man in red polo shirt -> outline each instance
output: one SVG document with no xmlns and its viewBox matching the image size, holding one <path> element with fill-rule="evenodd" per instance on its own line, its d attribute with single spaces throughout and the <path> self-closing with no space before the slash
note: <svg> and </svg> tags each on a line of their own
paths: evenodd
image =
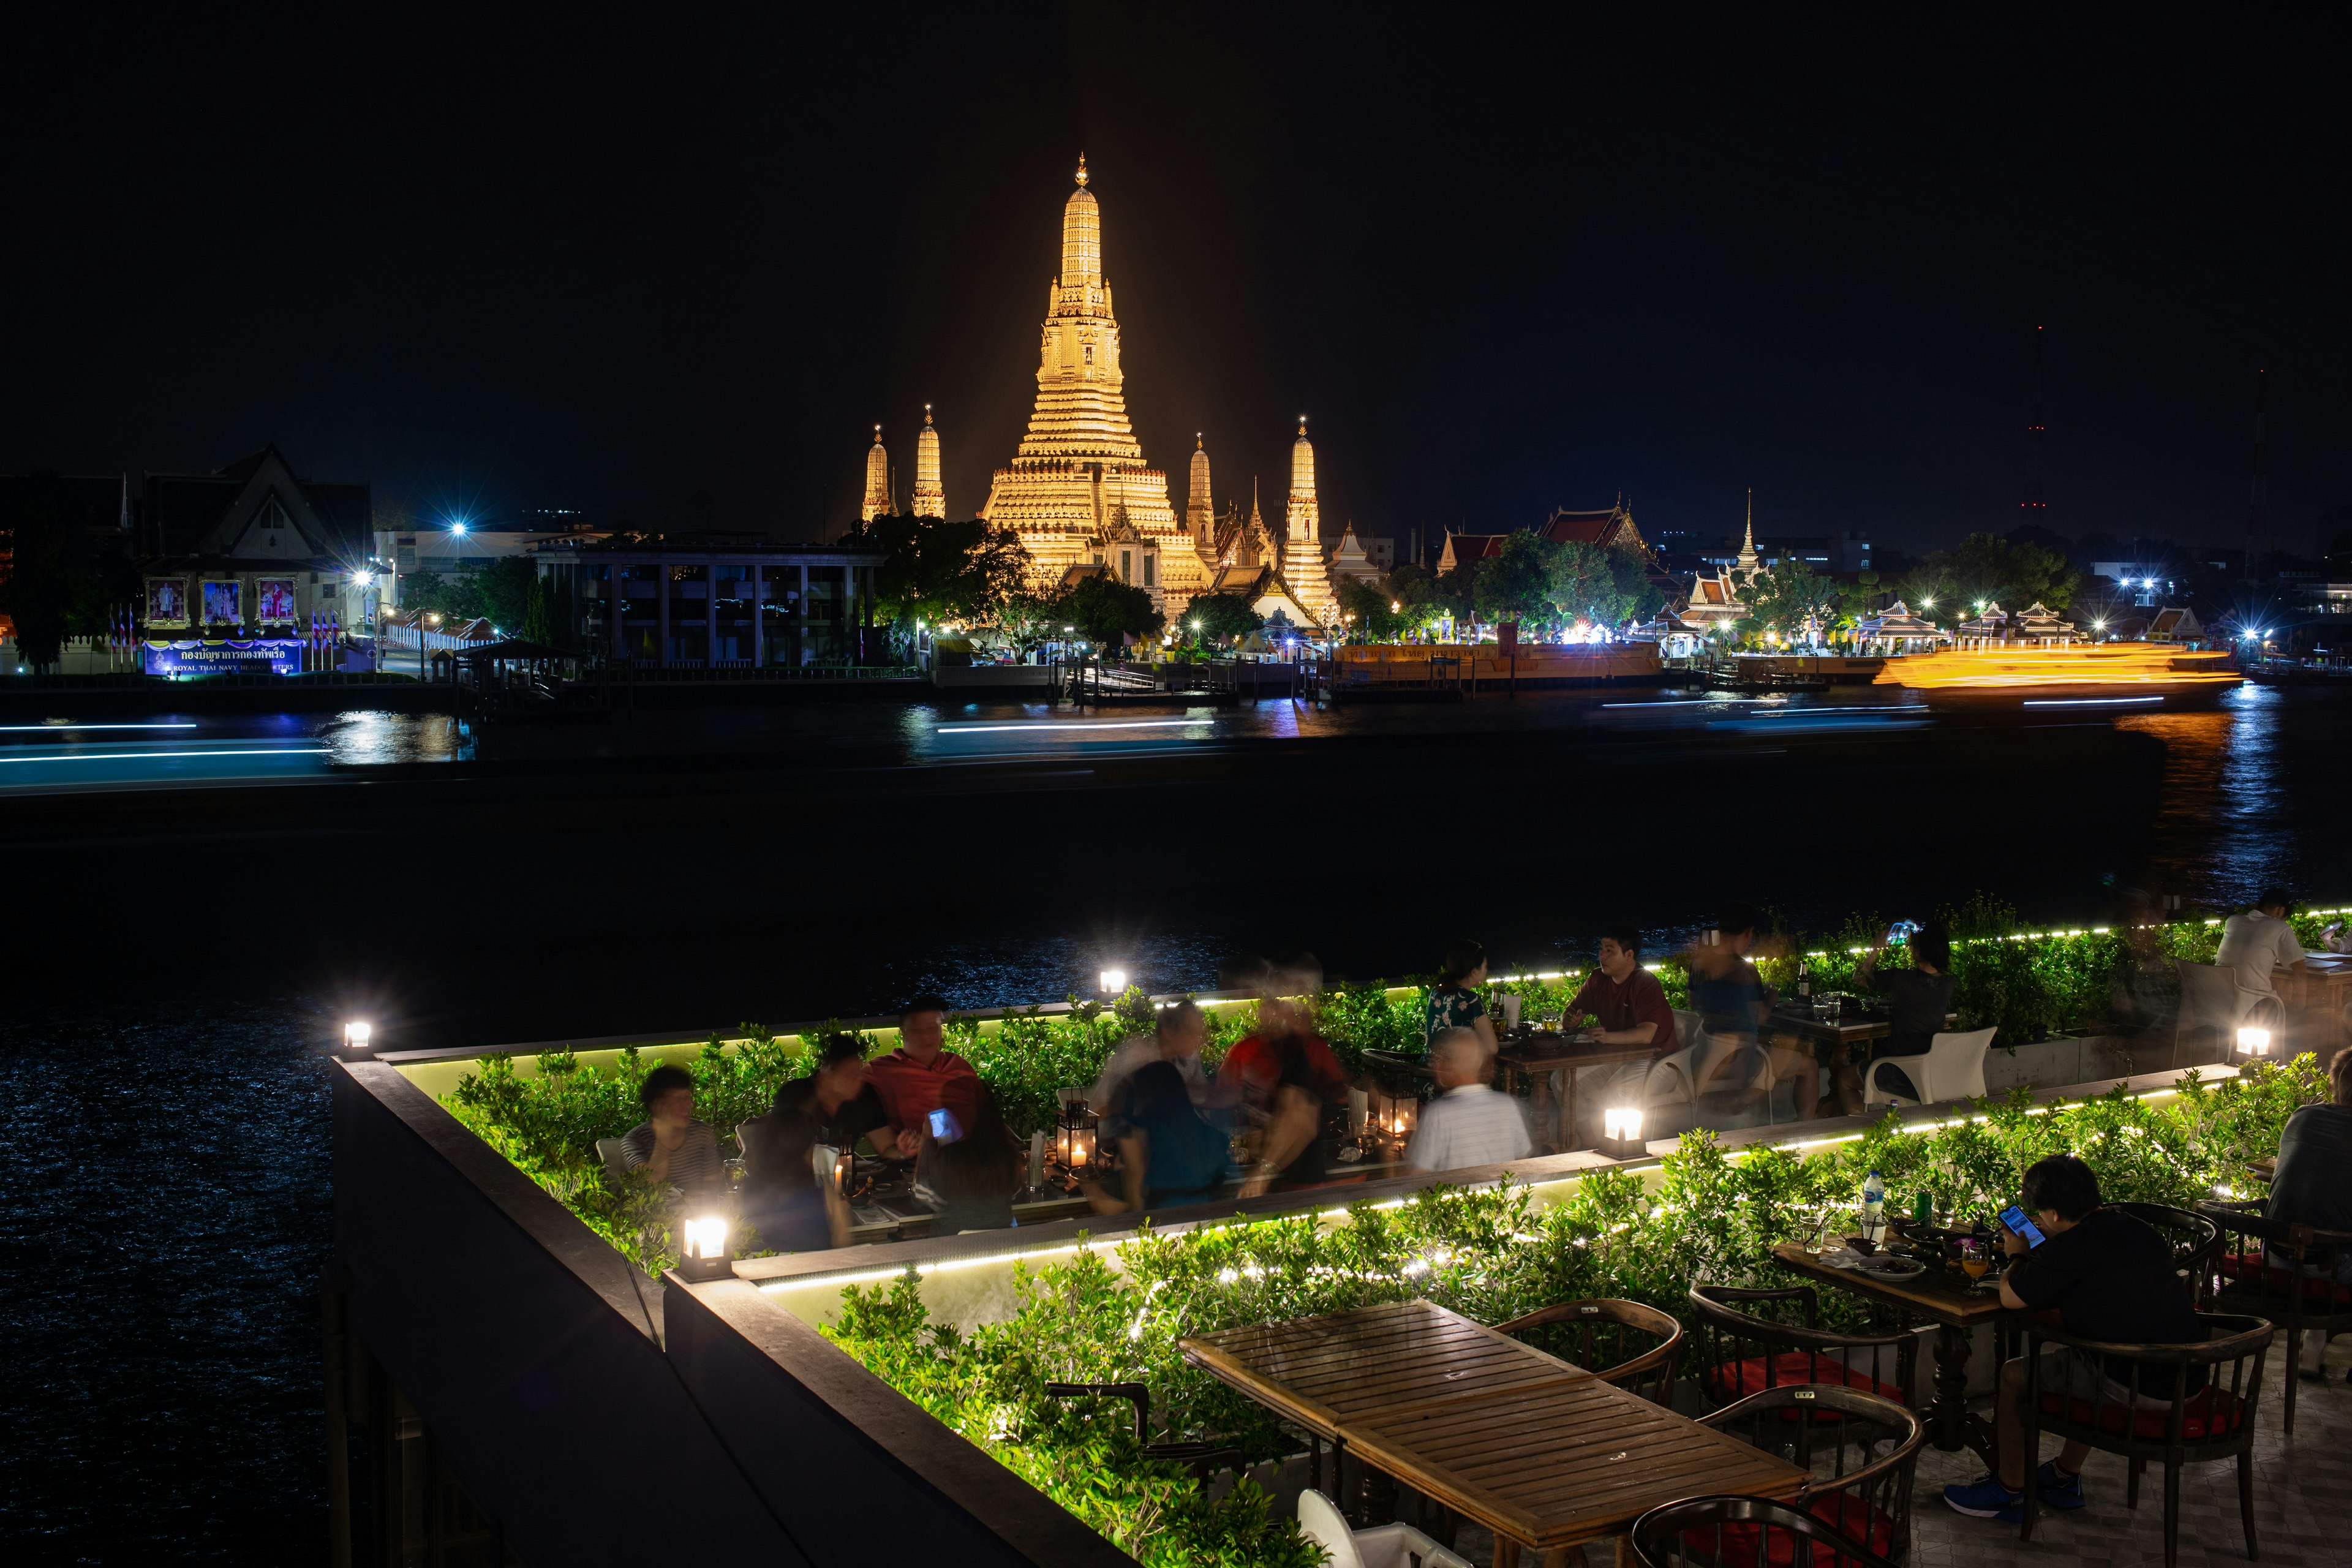
<svg viewBox="0 0 2352 1568">
<path fill-rule="evenodd" d="M 1650 1060 L 1573 1068 L 1579 1100 L 1589 1113 L 1579 1120 L 1597 1126 L 1604 1110 L 1615 1104 L 1643 1105 L 1651 1063 L 1680 1049 L 1675 1017 L 1659 979 L 1639 963 L 1639 932 L 1632 927 L 1614 928 L 1599 941 L 1597 967 L 1567 1006 L 1564 1027 L 1574 1028 L 1588 1014 L 1598 1020 L 1597 1041 L 1612 1046 L 1649 1046 Z"/>
<path fill-rule="evenodd" d="M 943 1047 L 944 1020 L 950 1005 L 940 996 L 926 994 L 911 999 L 900 1016 L 900 1047 L 867 1063 L 867 1079 L 879 1097 L 892 1126 L 898 1130 L 898 1156 L 910 1160 L 919 1152 L 928 1115 L 946 1104 L 951 1089 L 968 1103 L 976 1101 L 980 1079 L 969 1060 Z"/>
</svg>

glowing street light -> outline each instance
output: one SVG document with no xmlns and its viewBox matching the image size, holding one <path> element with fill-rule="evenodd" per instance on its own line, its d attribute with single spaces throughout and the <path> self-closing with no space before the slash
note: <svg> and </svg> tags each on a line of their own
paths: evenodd
<svg viewBox="0 0 2352 1568">
<path fill-rule="evenodd" d="M 1126 972 L 1117 968 L 1108 968 L 1099 973 L 1100 990 L 1107 995 L 1120 995 L 1126 988 L 1128 978 Z"/>
<path fill-rule="evenodd" d="M 363 1020 L 352 1020 L 346 1023 L 344 1029 L 344 1043 L 347 1050 L 356 1055 L 367 1053 L 372 1037 L 372 1024 Z"/>
<path fill-rule="evenodd" d="M 374 573 L 363 569 L 352 573 L 352 581 L 355 586 L 362 588 L 372 586 L 374 581 Z"/>
<path fill-rule="evenodd" d="M 450 521 L 449 531 L 457 535 L 464 535 L 468 531 L 469 524 L 462 520 Z"/>
<path fill-rule="evenodd" d="M 729 1221 L 721 1215 L 708 1215 L 686 1219 L 684 1226 L 684 1248 L 678 1266 L 679 1275 L 691 1281 L 701 1282 L 731 1278 L 734 1272 L 729 1247 Z"/>
</svg>

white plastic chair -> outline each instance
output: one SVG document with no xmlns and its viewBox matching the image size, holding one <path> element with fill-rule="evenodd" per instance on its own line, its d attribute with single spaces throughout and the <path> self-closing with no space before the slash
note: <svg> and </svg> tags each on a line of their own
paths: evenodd
<svg viewBox="0 0 2352 1568">
<path fill-rule="evenodd" d="M 1352 1531 L 1336 1506 L 1319 1491 L 1309 1489 L 1300 1493 L 1297 1516 L 1303 1533 L 1325 1552 L 1328 1568 L 1409 1568 L 1416 1560 L 1422 1568 L 1473 1568 L 1468 1560 L 1443 1547 L 1421 1531 L 1400 1522 Z"/>
<path fill-rule="evenodd" d="M 2272 998 L 2272 994 L 2245 989 L 2237 980 L 2235 971 L 2179 959 L 2175 961 L 2181 984 L 2181 1003 L 2177 1017 L 2174 1067 L 2184 1066 L 2181 1051 L 2183 1037 L 2194 1029 L 2211 1028 L 2220 1045 L 2214 1060 L 2228 1062 L 2235 1045 L 2235 1030 L 2253 1007 Z"/>
<path fill-rule="evenodd" d="M 1878 1080 L 1882 1068 L 1898 1068 L 1919 1091 L 1916 1103 L 1947 1102 L 1987 1094 L 1983 1066 L 1985 1055 L 1997 1031 L 1997 1026 L 1962 1033 L 1939 1032 L 1933 1036 L 1928 1052 L 1921 1056 L 1882 1058 L 1870 1064 L 1864 1085 L 1865 1107 L 1902 1102 L 1910 1098 L 1884 1090 Z"/>
<path fill-rule="evenodd" d="M 627 1181 L 630 1167 L 626 1163 L 625 1141 L 619 1138 L 602 1138 L 595 1141 L 595 1150 L 608 1178 L 616 1184 Z"/>
</svg>

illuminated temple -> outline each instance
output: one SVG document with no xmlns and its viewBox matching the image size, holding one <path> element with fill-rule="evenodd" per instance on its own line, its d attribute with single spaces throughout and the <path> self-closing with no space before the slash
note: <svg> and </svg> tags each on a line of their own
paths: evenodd
<svg viewBox="0 0 2352 1568">
<path fill-rule="evenodd" d="M 1049 289 L 1048 312 L 1042 328 L 1036 398 L 1029 426 L 1010 466 L 995 470 L 982 518 L 1015 529 L 1031 554 L 1037 586 L 1050 586 L 1077 572 L 1101 568 L 1150 592 L 1156 605 L 1172 616 L 1234 563 L 1215 524 L 1204 446 L 1192 454 L 1185 516 L 1180 521 L 1171 505 L 1166 473 L 1147 464 L 1127 413 L 1112 289 L 1103 272 L 1100 211 L 1082 158 L 1062 218 L 1062 269 Z M 1301 431 L 1289 519 L 1290 545 L 1274 574 L 1291 583 L 1291 596 L 1320 620 L 1333 601 L 1318 531 L 1311 450 Z M 1297 479 L 1306 474 L 1303 498 Z"/>
</svg>

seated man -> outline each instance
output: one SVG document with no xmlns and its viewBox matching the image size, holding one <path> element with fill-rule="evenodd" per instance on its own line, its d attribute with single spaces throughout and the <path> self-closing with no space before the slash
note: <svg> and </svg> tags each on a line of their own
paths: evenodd
<svg viewBox="0 0 2352 1568">
<path fill-rule="evenodd" d="M 2084 1162 L 2067 1154 L 2040 1160 L 2023 1173 L 2021 1204 L 2045 1237 L 2038 1247 L 2003 1226 L 2002 1247 L 2011 1262 L 1999 1287 L 2001 1305 L 2016 1311 L 2056 1310 L 2066 1333 L 2121 1344 L 2191 1344 L 2206 1337 L 2165 1238 L 2147 1222 L 2103 1206 L 2095 1174 Z M 2042 1393 L 2123 1406 L 2136 1403 L 2138 1408 L 2169 1410 L 2175 1369 L 2111 1356 L 2103 1362 L 2065 1346 L 2045 1345 L 2037 1380 Z M 2023 1411 L 2028 1391 L 2026 1363 L 2018 1358 L 2000 1370 L 1997 1408 L 2000 1474 L 1945 1487 L 1946 1500 L 1958 1512 L 2015 1523 L 2021 1520 L 2025 1464 Z M 2070 1510 L 2086 1503 L 2079 1475 L 2088 1446 L 2068 1441 L 2055 1460 L 2039 1465 L 2036 1495 L 2045 1506 Z M 2191 1368 L 2192 1392 L 2204 1382 L 2204 1368 Z"/>
<path fill-rule="evenodd" d="M 2275 1170 L 2264 1209 L 2266 1217 L 2282 1224 L 2302 1224 L 2324 1230 L 2352 1233 L 2352 1047 L 2337 1050 L 2328 1066 L 2329 1102 L 2305 1105 L 2292 1114 L 2283 1133 Z M 2311 1382 L 2321 1379 L 2327 1336 L 2324 1330 L 2305 1330 L 2300 1363 L 2301 1376 Z M 2352 1252 L 2338 1261 L 2335 1275 L 2338 1283 L 2352 1285 Z"/>
<path fill-rule="evenodd" d="M 1173 1063 L 1155 1059 L 1140 1067 L 1123 1088 L 1118 1144 L 1124 1189 L 1118 1196 L 1097 1189 L 1088 1190 L 1097 1212 L 1135 1211 L 1211 1201 L 1222 1192 L 1230 1163 L 1229 1139 L 1222 1128 L 1202 1114 Z"/>
<path fill-rule="evenodd" d="M 1089 1106 L 1099 1118 L 1118 1112 L 1129 1080 L 1145 1065 L 1165 1061 L 1177 1074 L 1196 1105 L 1206 1099 L 1209 1086 L 1201 1068 L 1200 1054 L 1206 1034 L 1206 1016 L 1197 1005 L 1188 999 L 1159 1011 L 1152 1032 L 1129 1037 L 1109 1057 L 1088 1097 Z"/>
<path fill-rule="evenodd" d="M 901 1148 L 900 1129 L 891 1124 L 867 1077 L 868 1066 L 856 1036 L 839 1033 L 820 1043 L 814 1073 L 785 1082 L 776 1092 L 772 1114 L 761 1120 L 757 1137 L 748 1135 L 751 1123 L 739 1130 L 746 1162 L 742 1212 L 764 1246 L 780 1250 L 812 1250 L 842 1244 L 847 1219 L 829 1182 L 820 1182 L 812 1153 L 820 1143 L 845 1152 L 866 1138 L 878 1152 Z"/>
<path fill-rule="evenodd" d="M 1531 1143 L 1518 1102 L 1488 1085 L 1493 1055 L 1479 1036 L 1466 1027 L 1442 1028 L 1431 1044 L 1431 1067 L 1444 1092 L 1422 1107 L 1406 1157 L 1415 1170 L 1428 1172 L 1454 1170 L 1515 1161 L 1528 1156 Z"/>
<path fill-rule="evenodd" d="M 694 1118 L 695 1094 L 693 1076 L 677 1067 L 664 1065 L 652 1069 L 640 1088 L 639 1099 L 649 1119 L 624 1135 L 624 1163 L 634 1172 L 640 1172 L 656 1189 L 676 1185 L 690 1199 L 718 1192 L 726 1176 L 712 1127 Z"/>
<path fill-rule="evenodd" d="M 1567 1069 L 1578 1072 L 1578 1095 L 1595 1121 L 1612 1102 L 1640 1103 L 1652 1063 L 1682 1048 L 1672 1007 L 1658 978 L 1640 964 L 1640 936 L 1633 927 L 1614 927 L 1599 941 L 1596 968 L 1567 1005 L 1562 1028 L 1571 1028 L 1587 1015 L 1599 1021 L 1591 1037 L 1605 1045 L 1651 1047 L 1650 1060 Z"/>
<path fill-rule="evenodd" d="M 1759 1030 L 1776 998 L 1749 957 L 1758 948 L 1759 912 L 1748 904 L 1736 902 L 1722 909 L 1714 940 L 1693 946 L 1686 955 L 1692 1006 L 1700 1015 L 1703 1038 L 1695 1046 L 1693 1079 L 1704 1106 L 1721 1114 L 1771 1114 L 1770 1088 L 1781 1081 L 1794 1082 L 1794 1120 L 1806 1121 L 1818 1115 L 1822 1083 L 1819 1063 L 1810 1055 L 1763 1037 Z"/>
<path fill-rule="evenodd" d="M 951 1084 L 959 1094 L 970 1095 L 978 1088 L 978 1074 L 967 1058 L 943 1048 L 944 1021 L 950 1007 L 943 998 L 928 994 L 911 1000 L 900 1016 L 900 1047 L 867 1063 L 869 1079 L 892 1125 L 901 1131 L 898 1148 L 877 1151 L 891 1158 L 913 1159 L 920 1149 L 921 1133 L 929 1112 L 945 1105 Z"/>
</svg>

